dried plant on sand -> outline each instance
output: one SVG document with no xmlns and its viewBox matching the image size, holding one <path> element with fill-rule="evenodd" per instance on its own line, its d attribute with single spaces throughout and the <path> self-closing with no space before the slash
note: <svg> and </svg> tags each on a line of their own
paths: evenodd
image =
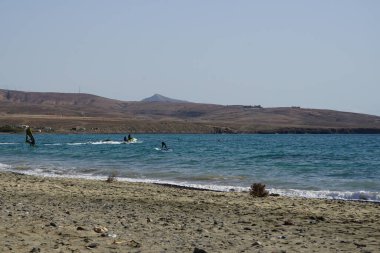
<svg viewBox="0 0 380 253">
<path fill-rule="evenodd" d="M 108 177 L 106 180 L 107 183 L 111 183 L 117 181 L 117 174 L 116 172 L 112 172 Z"/>
<path fill-rule="evenodd" d="M 253 183 L 250 188 L 249 193 L 252 197 L 267 197 L 269 194 L 270 193 L 266 190 L 265 189 L 266 186 L 264 184 L 260 183 Z"/>
</svg>

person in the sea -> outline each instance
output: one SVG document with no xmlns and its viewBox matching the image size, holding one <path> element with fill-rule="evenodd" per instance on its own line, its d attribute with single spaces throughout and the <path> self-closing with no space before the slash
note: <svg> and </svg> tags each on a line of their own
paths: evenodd
<svg viewBox="0 0 380 253">
<path fill-rule="evenodd" d="M 168 149 L 166 144 L 167 143 L 163 142 L 161 144 L 161 149 L 163 149 L 167 150 Z"/>
<path fill-rule="evenodd" d="M 128 134 L 128 137 L 124 136 L 124 142 L 127 142 L 132 141 L 133 138 L 132 138 L 130 134 Z"/>
<path fill-rule="evenodd" d="M 25 142 L 30 144 L 30 146 L 34 146 L 35 144 L 35 140 L 32 134 L 30 127 L 29 127 L 27 128 L 26 129 L 26 138 Z"/>
</svg>

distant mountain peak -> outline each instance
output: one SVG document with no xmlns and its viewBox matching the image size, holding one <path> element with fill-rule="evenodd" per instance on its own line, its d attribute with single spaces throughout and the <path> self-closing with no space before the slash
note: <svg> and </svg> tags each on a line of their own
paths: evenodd
<svg viewBox="0 0 380 253">
<path fill-rule="evenodd" d="M 143 102 L 160 102 L 177 103 L 188 103 L 188 101 L 185 101 L 171 98 L 164 96 L 160 94 L 154 94 L 153 96 L 140 100 Z"/>
</svg>

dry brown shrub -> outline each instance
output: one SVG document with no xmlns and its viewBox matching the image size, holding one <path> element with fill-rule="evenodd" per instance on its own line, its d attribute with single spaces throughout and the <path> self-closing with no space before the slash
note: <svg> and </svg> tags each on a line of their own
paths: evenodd
<svg viewBox="0 0 380 253">
<path fill-rule="evenodd" d="M 112 172 L 108 177 L 106 180 L 107 183 L 111 183 L 117 181 L 117 174 L 116 172 Z"/>
<path fill-rule="evenodd" d="M 269 194 L 270 193 L 266 190 L 265 189 L 266 186 L 264 184 L 260 183 L 253 183 L 250 188 L 249 193 L 252 197 L 267 197 Z"/>
</svg>

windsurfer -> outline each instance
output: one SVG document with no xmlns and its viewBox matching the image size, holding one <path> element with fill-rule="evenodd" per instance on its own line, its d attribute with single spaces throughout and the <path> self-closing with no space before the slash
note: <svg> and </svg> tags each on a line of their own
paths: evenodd
<svg viewBox="0 0 380 253">
<path fill-rule="evenodd" d="M 26 138 L 25 142 L 30 144 L 32 146 L 36 145 L 35 144 L 35 140 L 32 134 L 30 127 L 27 127 L 26 130 Z"/>
</svg>

